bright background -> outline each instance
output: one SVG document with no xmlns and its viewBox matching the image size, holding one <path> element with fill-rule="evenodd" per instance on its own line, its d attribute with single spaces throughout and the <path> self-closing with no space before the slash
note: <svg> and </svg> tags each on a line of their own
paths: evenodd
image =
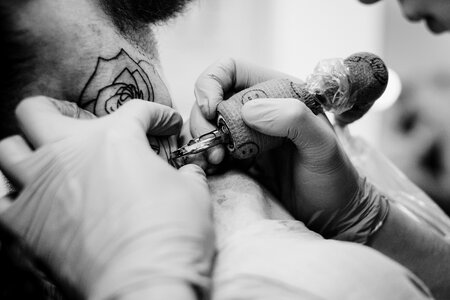
<svg viewBox="0 0 450 300">
<path fill-rule="evenodd" d="M 340 1 L 334 0 L 197 0 L 185 15 L 160 28 L 158 32 L 163 66 L 176 104 L 184 117 L 188 117 L 194 99 L 193 88 L 196 78 L 206 67 L 220 58 L 229 56 L 238 58 L 295 75 L 303 79 L 311 72 L 318 61 L 325 58 L 344 57 L 359 51 L 369 51 L 381 56 L 388 66 L 394 70 L 401 78 L 415 75 L 418 72 L 427 72 L 435 68 L 450 67 L 448 62 L 450 50 L 450 38 L 432 36 L 421 24 L 410 24 L 403 18 L 397 1 L 384 1 L 371 5 L 364 5 L 355 0 Z M 369 114 L 352 126 L 352 130 L 358 135 L 363 134 L 368 141 L 377 146 L 380 134 L 379 125 L 381 121 L 380 112 L 373 109 Z M 398 87 L 391 87 L 392 95 L 397 95 Z M 398 83 L 392 75 L 390 83 Z"/>
<path fill-rule="evenodd" d="M 378 5 L 370 9 L 361 5 L 356 1 L 313 0 L 197 0 L 187 14 L 159 30 L 159 36 L 162 60 L 166 75 L 178 107 L 184 115 L 188 115 L 193 99 L 193 86 L 196 78 L 206 67 L 222 57 L 231 56 L 285 72 L 304 78 L 311 72 L 318 61 L 324 58 L 345 57 L 354 52 L 363 50 L 381 54 L 383 47 L 383 5 Z"/>
</svg>

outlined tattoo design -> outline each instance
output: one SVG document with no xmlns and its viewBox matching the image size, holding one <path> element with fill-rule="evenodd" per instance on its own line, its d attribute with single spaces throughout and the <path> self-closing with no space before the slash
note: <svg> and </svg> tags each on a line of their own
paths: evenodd
<svg viewBox="0 0 450 300">
<path fill-rule="evenodd" d="M 116 110 L 128 100 L 133 99 L 139 99 L 154 102 L 154 92 L 152 84 L 147 74 L 141 66 L 147 62 L 142 61 L 136 62 L 122 49 L 119 54 L 110 59 L 99 57 L 94 71 L 82 92 L 79 101 L 80 107 L 93 113 L 98 116 L 102 116 L 113 112 Z M 89 98 L 93 96 L 97 98 Z"/>
<path fill-rule="evenodd" d="M 117 55 L 109 59 L 99 57 L 94 71 L 82 91 L 78 103 L 81 108 L 93 113 L 99 117 L 107 115 L 115 111 L 128 100 L 137 99 L 154 102 L 156 97 L 162 104 L 171 105 L 171 101 L 169 92 L 155 67 L 150 63 L 144 60 L 136 62 L 125 50 L 121 49 Z M 169 157 L 172 149 L 169 139 L 165 138 L 148 136 L 148 139 L 151 147 L 158 155 Z M 161 81 L 161 84 L 152 85 L 151 78 L 157 81 Z"/>
</svg>

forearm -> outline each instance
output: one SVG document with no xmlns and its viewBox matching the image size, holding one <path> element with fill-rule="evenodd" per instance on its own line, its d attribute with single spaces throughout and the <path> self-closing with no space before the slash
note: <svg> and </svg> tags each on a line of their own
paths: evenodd
<svg viewBox="0 0 450 300">
<path fill-rule="evenodd" d="M 450 263 L 450 243 L 446 242 L 442 237 L 431 229 L 421 225 L 413 220 L 403 212 L 396 205 L 391 205 L 390 211 L 384 225 L 376 234 L 372 240 L 371 246 L 375 249 L 383 253 L 407 267 L 423 280 L 428 286 L 437 299 L 450 299 Z"/>
</svg>

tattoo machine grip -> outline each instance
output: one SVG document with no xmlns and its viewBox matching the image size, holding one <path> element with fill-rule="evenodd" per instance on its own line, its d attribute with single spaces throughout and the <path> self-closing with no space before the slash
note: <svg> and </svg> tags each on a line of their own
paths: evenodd
<svg viewBox="0 0 450 300">
<path fill-rule="evenodd" d="M 307 78 L 306 83 L 300 84 L 287 79 L 276 79 L 264 82 L 237 93 L 227 100 L 220 102 L 217 107 L 218 117 L 217 121 L 219 128 L 226 127 L 230 137 L 230 142 L 227 146 L 230 155 L 237 159 L 246 159 L 253 158 L 262 152 L 279 146 L 285 139 L 262 134 L 248 127 L 241 118 L 241 108 L 246 102 L 259 98 L 295 98 L 305 103 L 315 114 L 322 113 L 324 108 L 335 113 L 338 124 L 346 125 L 362 117 L 382 94 L 387 86 L 388 72 L 384 62 L 377 56 L 370 53 L 363 52 L 354 54 L 344 60 L 327 60 L 320 62 L 312 74 Z"/>
</svg>

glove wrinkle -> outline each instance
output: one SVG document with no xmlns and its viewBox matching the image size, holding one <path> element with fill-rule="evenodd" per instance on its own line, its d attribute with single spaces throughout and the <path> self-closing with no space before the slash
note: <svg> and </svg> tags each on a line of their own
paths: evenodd
<svg viewBox="0 0 450 300">
<path fill-rule="evenodd" d="M 387 198 L 383 195 L 371 184 L 364 178 L 360 178 L 358 191 L 351 200 L 347 202 L 346 206 L 330 214 L 323 211 L 316 211 L 308 221 L 307 226 L 320 233 L 326 238 L 330 238 L 345 241 L 350 241 L 365 244 L 369 242 L 370 238 L 381 226 L 388 214 L 389 208 L 389 204 Z M 327 220 L 321 217 L 326 216 Z"/>
</svg>

